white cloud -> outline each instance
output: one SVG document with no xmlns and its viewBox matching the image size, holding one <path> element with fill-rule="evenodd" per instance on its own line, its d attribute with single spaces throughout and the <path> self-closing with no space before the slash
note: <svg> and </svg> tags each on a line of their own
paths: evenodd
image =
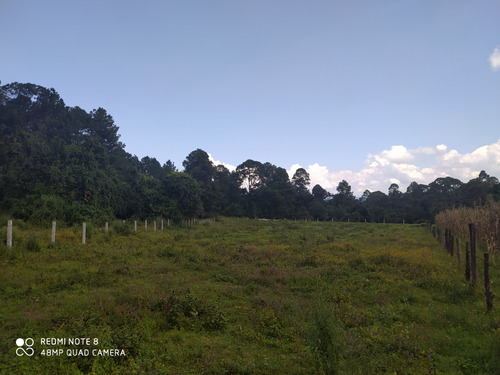
<svg viewBox="0 0 500 375">
<path fill-rule="evenodd" d="M 389 180 L 391 184 L 398 184 L 398 186 L 401 182 L 401 181 L 395 178 L 390 178 Z"/>
<path fill-rule="evenodd" d="M 397 183 L 403 193 L 411 182 L 416 181 L 417 183 L 428 184 L 439 177 L 451 176 L 465 182 L 477 176 L 482 169 L 492 176 L 500 177 L 500 139 L 495 143 L 480 147 L 469 153 L 462 154 L 454 149 L 449 150 L 448 146 L 441 144 L 434 147 L 419 147 L 415 149 L 408 149 L 403 146 L 393 146 L 388 150 L 384 150 L 376 154 L 368 154 L 365 163 L 366 167 L 356 171 L 345 170 L 336 172 L 328 170 L 327 166 L 322 166 L 317 163 L 310 165 L 306 169 L 310 175 L 311 181 L 310 187 L 319 184 L 328 191 L 336 194 L 336 188 L 341 180 L 347 180 L 356 196 L 361 196 L 364 190 L 387 192 L 391 183 Z M 295 163 L 288 172 L 291 178 L 300 165 Z"/>
<path fill-rule="evenodd" d="M 311 187 L 317 184 L 321 185 L 325 189 L 330 190 L 335 188 L 334 184 L 330 176 L 331 175 L 326 166 L 321 166 L 317 163 L 309 166 L 307 170 L 310 176 L 311 180 Z"/>
<path fill-rule="evenodd" d="M 500 47 L 497 46 L 494 50 L 492 54 L 490 55 L 489 60 L 490 64 L 492 69 L 496 71 L 496 70 L 500 70 Z"/>
<path fill-rule="evenodd" d="M 421 170 L 421 174 L 430 176 L 437 175 L 437 173 L 435 169 L 431 168 L 422 168 Z"/>
<path fill-rule="evenodd" d="M 209 156 L 209 160 L 216 166 L 221 165 L 225 166 L 230 172 L 232 172 L 236 170 L 236 166 L 234 166 L 230 164 L 221 162 L 217 160 L 217 161 L 215 160 L 211 154 L 207 152 L 208 156 Z"/>
<path fill-rule="evenodd" d="M 414 159 L 414 157 L 405 147 L 401 145 L 393 146 L 392 145 L 391 150 L 385 150 L 380 153 L 378 157 L 379 160 L 383 160 L 391 162 L 406 162 L 410 161 Z"/>
<path fill-rule="evenodd" d="M 443 160 L 453 162 L 455 162 L 459 160 L 461 156 L 458 152 L 458 151 L 453 149 L 448 152 L 447 152 L 442 156 Z"/>
<path fill-rule="evenodd" d="M 414 154 L 431 155 L 435 155 L 436 151 L 436 148 L 442 146 L 446 147 L 445 145 L 442 145 L 438 146 L 435 148 L 431 147 L 419 147 L 413 151 Z"/>
<path fill-rule="evenodd" d="M 499 143 L 480 147 L 471 153 L 464 155 L 463 160 L 464 163 L 472 164 L 487 163 L 500 163 L 500 144 Z"/>
<path fill-rule="evenodd" d="M 394 168 L 400 173 L 404 175 L 406 175 L 410 178 L 416 180 L 422 180 L 424 177 L 422 173 L 421 172 L 419 167 L 413 164 L 394 164 Z M 399 184 L 401 182 L 395 182 Z"/>
</svg>

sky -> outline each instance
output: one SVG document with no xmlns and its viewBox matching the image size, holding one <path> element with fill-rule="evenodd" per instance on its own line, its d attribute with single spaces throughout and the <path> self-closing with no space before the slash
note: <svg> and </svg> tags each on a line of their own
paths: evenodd
<svg viewBox="0 0 500 375">
<path fill-rule="evenodd" d="M 233 167 L 251 159 L 285 168 L 291 176 L 301 166 L 311 175 L 311 189 L 316 183 L 333 193 L 341 180 L 347 180 L 358 197 L 366 190 L 387 192 L 390 183 L 397 183 L 403 192 L 412 181 L 427 184 L 439 177 L 452 176 L 465 182 L 476 177 L 481 170 L 500 178 L 500 0 L 377 0 L 298 0 L 163 0 L 0 0 L 0 82 L 28 82 L 55 89 L 69 107 L 78 106 L 88 111 L 102 107 L 113 117 L 129 154 L 154 157 L 162 164 L 171 159 L 180 170 L 187 155 L 198 148 L 208 152 L 215 162 Z"/>
</svg>

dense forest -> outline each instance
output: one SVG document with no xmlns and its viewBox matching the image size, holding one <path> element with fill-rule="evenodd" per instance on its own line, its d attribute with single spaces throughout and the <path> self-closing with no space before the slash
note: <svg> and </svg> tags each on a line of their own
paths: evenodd
<svg viewBox="0 0 500 375">
<path fill-rule="evenodd" d="M 141 159 L 126 152 L 113 119 L 103 108 L 88 112 L 78 107 L 68 107 L 56 91 L 33 84 L 12 83 L 0 87 L 0 210 L 15 217 L 41 224 L 57 219 L 70 224 L 85 220 L 99 222 L 115 218 L 138 218 L 167 217 L 177 221 L 183 218 L 225 216 L 324 220 L 416 223 L 433 220 L 435 214 L 447 208 L 479 204 L 490 198 L 500 200 L 500 185 L 498 179 L 482 171 L 478 177 L 466 183 L 451 177 L 439 178 L 428 185 L 412 182 L 403 193 L 396 184 L 389 185 L 387 193 L 366 191 L 359 199 L 355 197 L 348 182 L 341 180 L 334 195 L 318 185 L 311 187 L 308 172 L 300 167 L 290 179 L 285 169 L 266 162 L 247 160 L 231 172 L 222 165 L 214 165 L 205 151 L 198 149 L 191 152 L 183 162 L 181 172 L 170 160 L 162 165 L 154 158 L 146 156 Z"/>
</svg>

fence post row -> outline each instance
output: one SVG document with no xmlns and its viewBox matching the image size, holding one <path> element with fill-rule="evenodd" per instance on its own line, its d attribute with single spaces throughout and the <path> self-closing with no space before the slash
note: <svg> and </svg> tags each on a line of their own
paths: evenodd
<svg viewBox="0 0 500 375">
<path fill-rule="evenodd" d="M 479 276 L 477 260 L 477 244 L 476 240 L 477 236 L 476 228 L 474 223 L 469 223 L 469 241 L 465 243 L 465 278 L 470 284 L 472 288 L 476 287 Z M 455 238 L 450 230 L 446 228 L 444 235 L 444 247 L 453 257 L 455 243 L 456 241 L 457 256 L 458 266 L 460 267 L 462 262 L 461 241 L 459 237 Z M 491 290 L 491 286 L 489 274 L 489 253 L 484 251 L 484 280 L 486 303 L 487 311 L 491 311 L 493 307 L 493 298 L 494 296 Z M 442 243 L 441 230 L 439 227 L 435 231 L 433 226 L 433 234 L 435 233 L 439 242 Z"/>
</svg>

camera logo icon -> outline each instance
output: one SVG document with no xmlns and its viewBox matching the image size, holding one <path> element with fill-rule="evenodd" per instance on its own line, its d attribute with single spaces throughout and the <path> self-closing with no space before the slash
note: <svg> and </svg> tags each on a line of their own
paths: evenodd
<svg viewBox="0 0 500 375">
<path fill-rule="evenodd" d="M 34 354 L 34 350 L 32 347 L 34 344 L 34 340 L 31 338 L 21 339 L 23 338 L 18 338 L 16 341 L 17 348 L 15 353 L 19 356 L 28 355 L 26 356 L 31 356 Z M 24 347 L 26 344 L 26 350 Z"/>
</svg>

